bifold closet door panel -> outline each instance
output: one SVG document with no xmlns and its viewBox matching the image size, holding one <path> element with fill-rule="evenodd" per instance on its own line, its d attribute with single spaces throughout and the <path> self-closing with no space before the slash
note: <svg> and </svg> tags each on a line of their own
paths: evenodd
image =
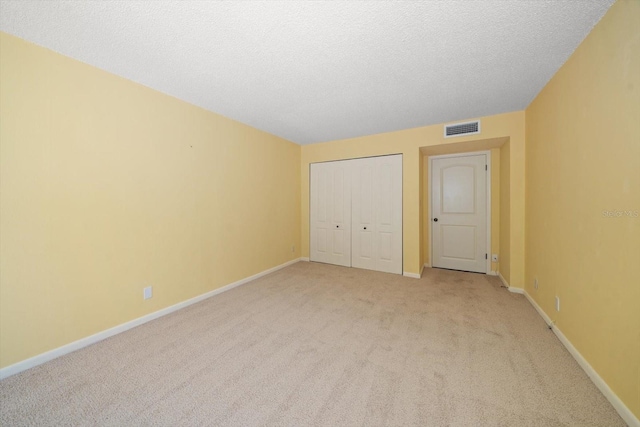
<svg viewBox="0 0 640 427">
<path fill-rule="evenodd" d="M 314 261 L 346 266 L 351 266 L 351 182 L 352 174 L 350 161 L 331 162 L 310 164 L 310 260 Z"/>
<path fill-rule="evenodd" d="M 376 228 L 376 219 L 374 193 L 374 185 L 376 170 L 376 162 L 371 158 L 353 160 L 352 179 L 352 266 L 365 269 L 376 270 L 377 259 Z"/>
<path fill-rule="evenodd" d="M 353 165 L 352 204 L 352 266 L 362 268 L 398 274 L 402 274 L 402 155 L 394 155 L 359 159 L 355 160 Z"/>
<path fill-rule="evenodd" d="M 402 248 L 402 227 L 403 223 L 402 212 L 402 155 L 394 155 L 375 158 L 376 162 L 374 182 L 374 195 L 376 218 L 376 237 L 377 251 L 376 270 L 391 273 L 402 274 L 403 253 Z"/>
</svg>

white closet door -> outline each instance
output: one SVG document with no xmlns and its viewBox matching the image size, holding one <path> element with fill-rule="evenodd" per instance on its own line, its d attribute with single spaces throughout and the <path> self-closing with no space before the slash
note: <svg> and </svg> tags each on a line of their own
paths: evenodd
<svg viewBox="0 0 640 427">
<path fill-rule="evenodd" d="M 397 155 L 359 159 L 354 161 L 353 174 L 353 199 L 352 233 L 353 245 L 352 265 L 356 267 L 398 274 L 402 274 L 402 155 Z"/>
<path fill-rule="evenodd" d="M 376 167 L 374 159 L 370 158 L 353 160 L 352 209 L 352 266 L 365 269 L 376 270 L 377 260 L 377 247 L 376 218 L 374 194 Z"/>
<path fill-rule="evenodd" d="M 402 155 L 386 156 L 377 158 L 377 207 L 376 211 L 378 253 L 377 270 L 391 273 L 402 274 L 402 172 Z"/>
<path fill-rule="evenodd" d="M 345 266 L 351 266 L 351 175 L 350 160 L 324 163 L 311 164 L 310 191 L 310 260 Z"/>
</svg>

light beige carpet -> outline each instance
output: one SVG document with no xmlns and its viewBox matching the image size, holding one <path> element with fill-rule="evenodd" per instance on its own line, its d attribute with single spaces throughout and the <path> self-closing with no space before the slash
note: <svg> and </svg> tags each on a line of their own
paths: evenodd
<svg viewBox="0 0 640 427">
<path fill-rule="evenodd" d="M 564 348 L 523 296 L 509 293 L 495 277 L 427 268 L 421 280 L 370 271 L 301 262 L 275 273 L 79 351 L 4 380 L 0 382 L 0 422 L 2 426 L 41 425 L 192 425 L 237 426 L 278 425 L 369 426 L 482 426 L 620 426 L 625 424 Z"/>
</svg>

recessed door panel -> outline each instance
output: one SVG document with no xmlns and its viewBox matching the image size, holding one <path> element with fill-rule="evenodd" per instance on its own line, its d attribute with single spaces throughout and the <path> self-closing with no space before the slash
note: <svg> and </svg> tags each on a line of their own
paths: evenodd
<svg viewBox="0 0 640 427">
<path fill-rule="evenodd" d="M 345 245 L 346 239 L 345 235 L 344 230 L 335 229 L 337 230 L 333 230 L 333 255 L 341 256 L 345 254 Z"/>
<path fill-rule="evenodd" d="M 340 224 L 344 222 L 345 194 L 344 173 L 345 175 L 344 165 L 337 165 L 333 169 L 333 196 L 332 215 L 332 219 L 335 224 Z M 350 200 L 345 202 L 350 203 Z"/>
<path fill-rule="evenodd" d="M 388 262 L 392 261 L 393 257 L 393 237 L 392 233 L 386 232 L 381 232 L 379 236 L 379 248 L 380 246 L 379 255 L 380 259 Z"/>
<path fill-rule="evenodd" d="M 317 230 L 317 245 L 316 250 L 321 253 L 323 253 L 323 254 L 327 252 L 327 230 L 321 228 Z"/>
<path fill-rule="evenodd" d="M 328 170 L 320 170 L 317 174 L 317 180 L 318 192 L 314 196 L 316 203 L 315 203 L 317 219 L 322 222 L 326 222 L 328 215 L 328 205 L 327 192 L 328 182 L 327 182 L 329 178 L 328 174 Z"/>
<path fill-rule="evenodd" d="M 358 231 L 359 235 L 358 242 L 359 240 L 359 258 L 369 259 L 373 259 L 373 232 L 366 230 L 361 230 L 363 231 Z"/>
<path fill-rule="evenodd" d="M 476 257 L 476 226 L 451 225 L 442 225 L 441 232 L 442 258 L 474 261 Z"/>
<path fill-rule="evenodd" d="M 454 165 L 442 168 L 441 173 L 442 190 L 441 194 L 442 202 L 442 213 L 453 214 L 473 214 L 475 211 L 475 199 L 476 193 L 475 189 L 476 183 L 476 170 L 475 165 Z"/>
<path fill-rule="evenodd" d="M 392 174 L 392 165 L 386 162 L 378 162 L 382 163 L 379 168 L 378 184 L 379 188 L 378 207 L 378 223 L 382 225 L 389 226 L 393 223 L 393 185 L 394 177 Z"/>
<path fill-rule="evenodd" d="M 358 176 L 356 181 L 359 187 L 357 192 L 354 193 L 354 198 L 358 198 L 360 204 L 359 215 L 360 224 L 372 224 L 373 212 L 373 165 L 363 162 L 361 166 L 357 172 Z"/>
</svg>

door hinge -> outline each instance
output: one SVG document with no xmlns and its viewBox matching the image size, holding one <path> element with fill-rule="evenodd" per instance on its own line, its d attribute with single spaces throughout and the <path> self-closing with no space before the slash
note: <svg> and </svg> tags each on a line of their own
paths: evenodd
<svg viewBox="0 0 640 427">
<path fill-rule="evenodd" d="M 488 171 L 488 165 L 485 165 L 485 171 Z"/>
<path fill-rule="evenodd" d="M 488 259 L 488 254 L 485 254 L 485 259 Z"/>
</svg>

